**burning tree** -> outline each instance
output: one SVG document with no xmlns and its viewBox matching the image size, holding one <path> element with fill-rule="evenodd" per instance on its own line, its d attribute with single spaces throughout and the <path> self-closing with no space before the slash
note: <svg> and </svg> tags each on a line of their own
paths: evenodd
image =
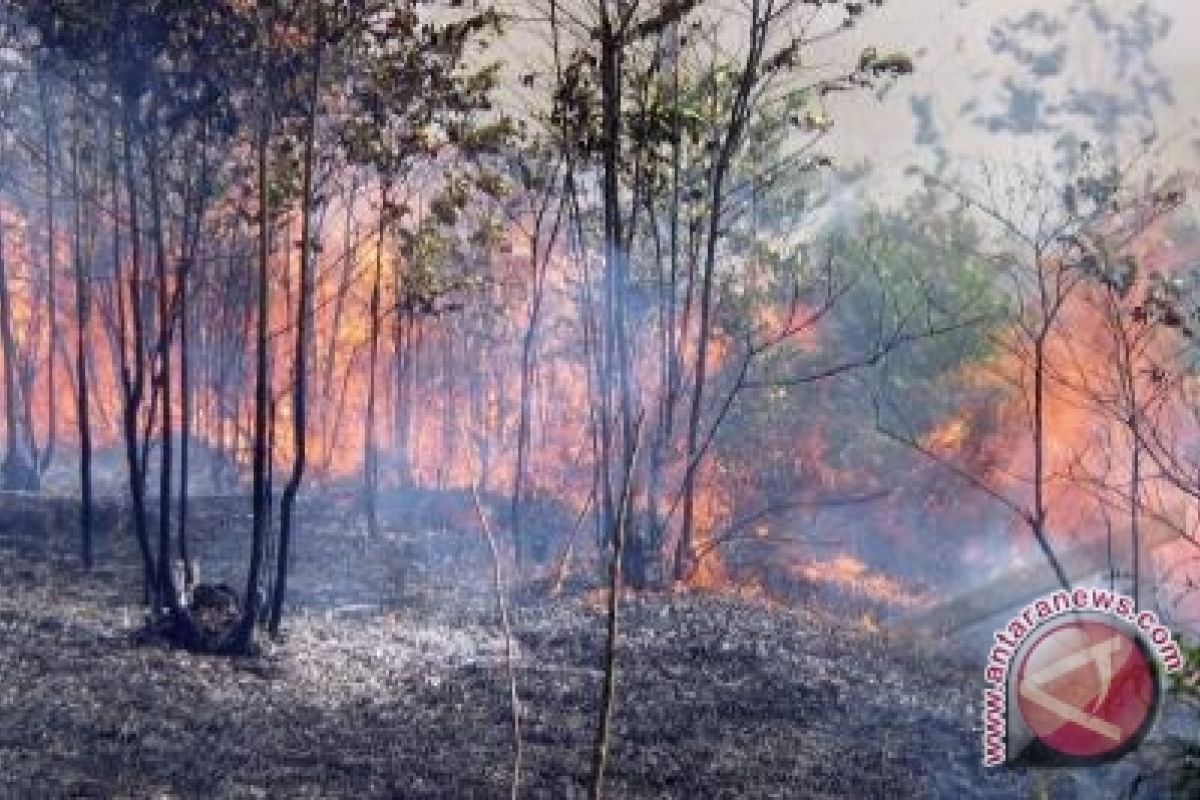
<svg viewBox="0 0 1200 800">
<path fill-rule="evenodd" d="M 1051 531 L 1067 533 L 1095 522 L 1092 489 L 1105 487 L 1104 504 L 1119 500 L 1129 513 L 1134 590 L 1138 587 L 1139 524 L 1145 480 L 1139 431 L 1160 394 L 1153 360 L 1155 332 L 1144 324 L 1147 317 L 1135 288 L 1141 279 L 1133 251 L 1140 237 L 1181 202 L 1184 194 L 1170 182 L 1132 191 L 1123 173 L 1098 163 L 1085 146 L 1083 161 L 1064 187 L 1041 175 L 1020 173 L 1006 180 L 985 168 L 982 188 L 969 188 L 927 175 L 930 190 L 945 193 L 992 228 L 994 235 L 979 251 L 995 268 L 995 282 L 1006 302 L 986 323 L 990 354 L 981 359 L 983 384 L 992 386 L 992 412 L 978 415 L 977 409 L 924 429 L 894 400 L 883 399 L 877 410 L 881 432 L 931 458 L 1013 513 L 1031 534 L 1060 585 L 1069 587 L 1074 577 L 1060 559 Z M 1111 471 L 1112 445 L 1098 462 L 1094 430 L 1108 430 L 1110 421 L 1124 430 L 1129 462 L 1115 485 L 1125 487 L 1114 495 Z M 983 437 L 988 454 L 983 460 L 965 458 Z M 978 423 L 990 415 L 997 430 L 989 432 Z M 1023 445 L 1012 446 L 1018 431 Z"/>
<path fill-rule="evenodd" d="M 364 43 L 367 52 L 376 54 L 371 71 L 352 77 L 348 93 L 349 111 L 342 122 L 341 135 L 350 161 L 368 167 L 378 195 L 369 309 L 369 352 L 364 440 L 364 495 L 369 533 L 376 535 L 379 468 L 376 417 L 377 375 L 382 327 L 389 320 L 394 334 L 396 431 L 402 484 L 411 481 L 405 434 L 414 401 L 403 386 L 414 377 L 410 364 L 419 346 L 420 320 L 439 316 L 447 307 L 443 298 L 470 283 L 444 275 L 446 249 L 455 232 L 462 233 L 461 219 L 470 199 L 470 160 L 496 148 L 508 135 L 512 123 L 505 118 L 485 120 L 496 79 L 495 64 L 472 70 L 467 64 L 468 48 L 501 24 L 501 17 L 490 11 L 472 14 L 438 27 L 420 23 L 415 4 L 398 7 L 369 26 Z M 428 198 L 429 217 L 408 223 L 424 193 Z M 385 267 L 392 267 L 391 291 L 385 296 Z M 428 183 L 424 192 L 409 183 Z M 442 177 L 432 176 L 433 166 L 443 171 Z M 388 260 L 388 244 L 396 246 Z"/>
<path fill-rule="evenodd" d="M 330 2 L 285 3 L 253 10 L 237 3 L 204 9 L 167 3 L 122 4 L 101 9 L 65 1 L 21 7 L 23 19 L 41 38 L 27 49 L 44 67 L 36 72 L 44 118 L 46 180 L 52 191 L 46 217 L 49 258 L 57 251 L 53 190 L 61 190 L 72 199 L 76 349 L 74 381 L 83 470 L 85 558 L 90 558 L 90 408 L 91 314 L 94 298 L 104 312 L 122 407 L 120 414 L 134 529 L 142 559 L 147 601 L 155 616 L 164 611 L 183 640 L 198 648 L 243 651 L 250 646 L 266 554 L 275 553 L 269 625 L 277 633 L 283 609 L 295 504 L 305 472 L 309 431 L 307 413 L 318 235 L 315 217 L 327 202 L 318 180 L 340 151 L 360 158 L 354 91 L 349 67 L 374 64 L 367 83 L 377 91 L 367 112 L 391 117 L 411 93 L 424 99 L 409 117 L 408 135 L 389 144 L 403 151 L 381 167 L 394 182 L 398 163 L 434 152 L 418 143 L 435 121 L 465 120 L 484 107 L 493 81 L 463 66 L 465 49 L 499 21 L 492 13 L 468 14 L 435 23 L 418 21 L 414 9 Z M 190 441 L 197 432 L 195 378 L 214 376 L 219 442 L 223 442 L 228 409 L 229 343 L 217 348 L 224 365 L 194 367 L 196 326 L 202 348 L 249 330 L 254 319 L 254 397 L 233 406 L 235 441 L 242 422 L 240 408 L 253 408 L 250 428 L 253 520 L 248 574 L 237 626 L 215 638 L 195 628 L 171 567 L 177 544 L 191 584 L 186 531 Z M 282 498 L 277 548 L 269 547 L 272 369 L 275 324 L 291 332 L 289 471 Z M 0 292 L 5 332 L 10 475 L 21 473 L 21 394 L 30 420 L 30 380 L 19 376 L 7 281 Z M 50 88 L 66 87 L 78 110 L 87 105 L 110 124 L 86 128 L 79 114 L 61 120 Z M 296 286 L 273 266 L 294 248 L 277 237 L 293 217 L 300 221 Z M 409 316 L 425 312 L 439 290 L 415 281 L 394 296 Z M 51 281 L 46 316 L 49 381 L 54 381 L 60 322 Z M 221 256 L 248 254 L 251 236 L 257 240 L 254 276 L 226 273 Z M 32 451 L 40 470 L 50 461 L 57 423 L 49 417 L 46 448 Z M 191 312 L 213 298 L 224 312 L 211 325 Z M 408 73 L 404 54 L 419 54 L 429 68 L 418 77 Z M 101 243 L 111 249 L 111 267 L 98 271 Z M 222 163 L 212 155 L 221 148 L 245 157 Z M 151 537 L 151 492 L 156 502 L 157 537 Z M 275 281 L 282 282 L 289 304 L 276 302 Z M 335 134 L 319 154 L 320 136 L 325 129 Z M 154 453 L 157 487 L 147 485 Z M 256 297 L 255 308 L 243 302 L 248 290 Z M 98 216 L 84 210 L 87 202 L 104 212 Z"/>
<path fill-rule="evenodd" d="M 1103 277 L 1158 208 L 1134 212 L 1098 172 L 1062 187 L 936 186 L 993 230 L 983 235 L 957 218 L 897 222 L 855 217 L 826 243 L 818 236 L 839 211 L 829 196 L 854 182 L 818 149 L 834 133 L 830 97 L 884 87 L 913 69 L 906 55 L 871 46 L 834 65 L 815 67 L 808 54 L 879 4 L 757 0 L 739 12 L 708 3 L 545 5 L 533 24 L 549 34 L 547 63 L 507 77 L 532 111 L 506 107 L 504 66 L 486 59 L 507 18 L 489 10 L 325 1 L 257 4 L 128 3 L 101 9 L 66 0 L 20 5 L 22 70 L 19 107 L 38 111 L 19 123 L 34 152 L 8 146 L 3 155 L 52 188 L 42 219 L 13 205 L 1 234 L 39 243 L 72 271 L 31 290 L 24 282 L 0 282 L 0 339 L 4 339 L 10 461 L 40 468 L 57 439 L 79 439 L 82 495 L 90 495 L 89 450 L 119 444 L 149 606 L 188 634 L 189 499 L 196 446 L 213 447 L 232 474 L 250 477 L 251 532 L 236 635 L 217 648 L 246 649 L 263 606 L 276 633 L 286 605 L 288 566 L 306 480 L 359 483 L 369 537 L 381 540 L 380 490 L 474 488 L 477 470 L 462 467 L 464 447 L 476 450 L 480 490 L 505 489 L 514 551 L 521 572 L 532 577 L 558 537 L 560 564 L 575 542 L 539 503 L 594 522 L 599 560 L 612 556 L 618 516 L 628 525 L 621 580 L 633 585 L 721 585 L 725 545 L 752 536 L 774 548 L 780 514 L 889 498 L 888 460 L 840 422 L 815 425 L 843 406 L 864 407 L 862 383 L 831 381 L 877 368 L 915 383 L 939 382 L 946 372 L 993 369 L 997 380 L 975 387 L 997 408 L 1004 383 L 1027 402 L 1029 474 L 1007 483 L 1000 463 L 978 447 L 979 465 L 955 459 L 978 435 L 975 418 L 892 418 L 903 440 L 955 468 L 1023 519 L 1052 563 L 1051 513 L 1065 470 L 1047 427 L 1068 398 L 1135 422 L 1124 438 L 1138 443 L 1156 386 L 1135 378 L 1102 384 L 1064 374 L 1075 303 L 1089 300 L 1129 336 L 1118 367 L 1129 379 L 1146 366 L 1123 278 Z M 67 425 L 34 419 L 33 382 L 47 392 L 51 381 L 75 390 Z M 970 263 L 908 266 L 937 247 L 903 240 L 907 230 L 942 225 L 913 237 L 944 238 Z M 644 459 L 632 459 L 634 420 L 644 418 Z M 912 367 L 897 354 L 922 342 Z M 184 563 L 182 588 L 171 573 L 176 556 Z M 1140 474 L 1145 445 L 1130 452 Z M 1044 215 L 1020 205 L 1035 195 Z"/>
<path fill-rule="evenodd" d="M 866 7 L 860 3 L 834 3 L 812 10 L 804 2 L 752 2 L 743 13 L 725 13 L 704 3 L 671 3 L 653 7 L 602 2 L 590 18 L 552 2 L 548 5 L 554 48 L 555 96 L 551 119 L 564 142 L 572 213 L 572 244 L 582 264 L 601 263 L 594 290 L 586 278 L 582 304 L 588 338 L 598 484 L 597 519 L 602 542 L 607 542 L 616 506 L 613 474 L 628 458 L 634 417 L 647 409 L 648 468 L 635 477 L 627 572 L 634 584 L 646 584 L 661 558 L 673 580 L 690 580 L 696 572 L 698 527 L 697 497 L 709 447 L 743 381 L 718 389 L 713 379 L 730 344 L 717 319 L 725 285 L 740 283 L 738 273 L 763 252 L 771 211 L 790 216 L 791 230 L 810 208 L 803 200 L 802 178 L 831 163 L 815 149 L 832 125 L 823 99 L 832 93 L 859 90 L 912 70 L 908 57 L 869 49 L 843 70 L 811 68 L 804 59 L 814 43 L 852 25 Z M 796 296 L 792 315 L 762 341 L 744 340 L 740 372 L 745 376 L 769 350 L 815 323 Z M 834 297 L 836 287 L 818 288 L 824 274 L 817 270 L 814 280 L 785 281 Z M 729 49 L 731 28 L 741 47 Z"/>
</svg>

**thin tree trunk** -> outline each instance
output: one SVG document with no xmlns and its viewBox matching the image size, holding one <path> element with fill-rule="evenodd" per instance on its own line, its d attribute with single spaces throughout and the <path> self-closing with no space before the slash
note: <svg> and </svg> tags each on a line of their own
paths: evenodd
<svg viewBox="0 0 1200 800">
<path fill-rule="evenodd" d="M 312 223 L 314 148 L 315 143 L 322 55 L 321 34 L 316 34 L 312 60 L 311 85 L 304 153 L 301 208 L 300 267 L 294 363 L 293 402 L 293 436 L 294 458 L 291 473 L 283 491 L 280 515 L 279 546 L 276 565 L 276 577 L 268 629 L 273 636 L 279 633 L 286 590 L 294 505 L 304 474 L 307 450 L 306 407 L 308 362 L 307 358 L 312 296 Z"/>
<path fill-rule="evenodd" d="M 160 450 L 158 542 L 158 591 L 160 602 L 164 601 L 174 620 L 180 623 L 180 611 L 171 568 L 170 546 L 173 479 L 173 421 L 171 415 L 171 347 L 174 327 L 172 313 L 171 288 L 168 278 L 167 260 L 162 202 L 162 166 L 157 138 L 156 120 L 152 118 L 147 137 L 147 168 L 150 184 L 150 203 L 157 295 L 158 328 L 156 346 L 158 361 L 156 387 L 160 400 Z"/>
<path fill-rule="evenodd" d="M 1033 508 L 1028 522 L 1036 541 L 1054 572 L 1061 586 L 1067 590 L 1071 589 L 1070 581 L 1049 542 L 1047 529 L 1046 476 L 1045 454 L 1046 444 L 1045 419 L 1046 379 L 1046 340 L 1054 320 L 1045 311 L 1041 329 L 1033 341 L 1033 448 Z M 1037 253 L 1039 281 L 1044 311 L 1046 293 L 1040 254 Z"/>
<path fill-rule="evenodd" d="M 511 500 L 512 533 L 517 573 L 521 572 L 524 562 L 525 549 L 521 532 L 521 517 L 525 476 L 531 441 L 531 390 L 539 326 L 544 299 L 546 274 L 561 222 L 563 203 L 559 203 L 551 231 L 545 245 L 541 247 L 541 231 L 551 194 L 549 190 L 537 213 L 531 237 L 530 263 L 532 270 L 532 284 L 527 325 L 522 341 L 521 353 L 516 463 L 514 473 Z"/>
<path fill-rule="evenodd" d="M 79 146 L 77 140 L 72 149 L 72 186 L 74 197 L 74 259 L 77 339 L 76 355 L 77 377 L 76 383 L 77 417 L 80 444 L 81 530 L 82 561 L 85 569 L 90 570 L 93 565 L 93 529 L 92 445 L 89 413 L 90 405 L 87 362 L 87 331 L 89 323 L 89 288 L 82 242 L 82 209 L 83 201 L 80 182 Z"/>
<path fill-rule="evenodd" d="M 368 385 L 364 431 L 364 499 L 368 536 L 373 539 L 378 536 L 379 529 L 377 511 L 378 477 L 378 452 L 375 432 L 376 401 L 380 319 L 381 289 L 383 262 L 383 249 L 389 200 L 387 187 L 382 187 L 375 258 L 375 264 L 369 308 L 370 324 L 368 370 Z"/>
<path fill-rule="evenodd" d="M 600 3 L 600 60 L 603 140 L 604 144 L 602 156 L 603 177 L 602 186 L 604 229 L 604 282 L 603 323 L 600 327 L 601 339 L 598 355 L 600 359 L 599 392 L 599 425 L 602 483 L 602 530 L 609 536 L 615 528 L 611 524 L 616 514 L 611 475 L 614 461 L 613 388 L 615 383 L 617 306 L 618 299 L 619 246 L 623 242 L 620 189 L 621 79 L 622 44 L 606 3 Z"/>
<path fill-rule="evenodd" d="M 268 364 L 270 222 L 268 156 L 271 122 L 270 94 L 271 86 L 264 54 L 259 134 L 257 145 L 257 160 L 259 207 L 258 231 L 257 300 L 254 420 L 252 467 L 252 536 L 251 555 L 243 601 L 242 614 L 230 648 L 241 653 L 249 650 L 253 640 L 253 629 L 258 610 L 259 581 L 267 528 L 268 501 L 267 492 L 267 448 L 270 395 Z"/>
<path fill-rule="evenodd" d="M 44 475 L 52 462 L 56 440 L 57 417 L 56 366 L 55 349 L 57 326 L 57 310 L 55 272 L 56 266 L 55 251 L 56 239 L 54 189 L 54 159 L 52 122 L 46 77 L 43 70 L 38 79 L 43 125 L 45 156 L 45 188 L 47 211 L 47 258 L 46 274 L 47 292 L 48 354 L 47 367 L 48 395 L 47 422 L 48 426 L 46 446 L 37 460 L 38 476 Z"/>
<path fill-rule="evenodd" d="M 620 631 L 619 626 L 619 608 L 623 569 L 621 563 L 623 552 L 633 476 L 640 447 L 642 418 L 634 422 L 632 442 L 623 466 L 620 502 L 611 536 L 612 552 L 609 576 L 609 590 L 603 685 L 600 707 L 600 718 L 593 749 L 592 772 L 589 793 L 590 800 L 599 800 L 603 794 L 603 784 L 609 756 L 613 709 L 615 704 L 617 669 L 617 654 Z"/>
<path fill-rule="evenodd" d="M 6 453 L 1 471 L 5 490 L 31 490 L 37 488 L 37 475 L 25 457 L 21 431 L 19 400 L 20 388 L 17 373 L 17 347 L 13 333 L 11 300 L 5 254 L 4 225 L 0 217 L 0 341 L 3 347 L 6 435 Z"/>
<path fill-rule="evenodd" d="M 750 44 L 724 134 L 713 160 L 709 181 L 709 203 L 704 260 L 701 275 L 694 383 L 687 423 L 686 443 L 687 467 L 684 477 L 683 496 L 683 513 L 675 560 L 675 578 L 680 581 L 690 574 L 694 557 L 694 530 L 696 477 L 704 454 L 701 450 L 700 431 L 704 397 L 708 378 L 708 350 L 711 337 L 711 317 L 718 242 L 721 236 L 724 185 L 732 160 L 740 145 L 750 112 L 750 94 L 755 82 L 765 45 L 767 19 L 771 12 L 763 12 L 758 1 L 753 0 L 750 11 Z"/>
<path fill-rule="evenodd" d="M 145 366 L 142 285 L 142 233 L 140 228 L 138 196 L 134 173 L 133 138 L 135 127 L 130 98 L 125 97 L 124 102 L 123 147 L 124 175 L 130 225 L 130 266 L 127 290 L 121 286 L 124 270 L 120 249 L 120 220 L 115 218 L 113 232 L 120 349 L 120 364 L 122 395 L 122 424 L 134 530 L 143 562 L 144 599 L 155 615 L 159 607 L 156 596 L 154 557 L 150 543 L 145 504 L 145 477 L 139 445 L 139 417 L 144 395 Z M 117 199 L 117 169 L 114 128 L 112 135 L 114 146 L 112 165 L 113 195 Z"/>
<path fill-rule="evenodd" d="M 205 141 L 202 140 L 198 182 L 194 190 L 190 237 L 185 211 L 183 244 L 185 256 L 180 260 L 176 278 L 178 302 L 180 350 L 179 378 L 180 382 L 180 464 L 178 515 L 179 554 L 182 564 L 185 589 L 189 593 L 196 580 L 188 540 L 188 521 L 191 441 L 193 434 L 194 418 L 192 376 L 192 358 L 190 334 L 191 318 L 189 311 L 192 300 L 190 293 L 190 273 L 196 266 L 208 188 L 208 169 L 207 126 L 204 131 Z"/>
<path fill-rule="evenodd" d="M 188 541 L 188 516 L 190 468 L 190 441 L 193 434 L 193 409 L 190 342 L 189 287 L 189 264 L 179 270 L 177 291 L 179 296 L 179 337 L 180 359 L 179 371 L 180 389 L 180 437 L 178 519 L 179 552 L 182 565 L 185 590 L 190 592 L 195 579 Z M 194 251 L 188 258 L 189 263 L 194 255 Z M 201 223 L 196 220 L 197 229 Z"/>
<path fill-rule="evenodd" d="M 336 430 L 334 423 L 337 416 L 335 410 L 334 391 L 339 339 L 347 296 L 355 273 L 354 250 L 352 245 L 353 223 L 353 201 L 356 185 L 352 185 L 346 201 L 343 235 L 342 273 L 338 281 L 324 363 L 322 385 L 322 417 L 324 449 L 322 456 L 321 469 L 328 474 L 332 463 Z"/>
<path fill-rule="evenodd" d="M 1130 508 L 1130 531 L 1132 552 L 1131 557 L 1131 587 L 1136 609 L 1140 609 L 1142 603 L 1141 592 L 1141 557 L 1140 500 L 1141 464 L 1141 450 L 1139 424 L 1135 405 L 1135 410 L 1130 422 L 1130 430 L 1132 437 L 1130 490 L 1129 504 Z"/>
<path fill-rule="evenodd" d="M 1136 362 L 1135 345 L 1130 339 L 1122 308 L 1110 297 L 1110 315 L 1114 317 L 1121 347 L 1121 363 L 1119 367 L 1123 385 L 1122 390 L 1126 407 L 1126 425 L 1130 438 L 1130 478 L 1128 498 L 1130 521 L 1131 565 L 1131 592 L 1137 610 L 1142 606 L 1141 587 L 1141 496 L 1142 462 L 1141 412 L 1137 382 L 1138 373 Z"/>
<path fill-rule="evenodd" d="M 521 704 L 517 680 L 517 651 L 508 609 L 507 592 L 499 550 L 479 497 L 478 480 L 473 480 L 471 487 L 473 504 L 488 546 L 493 570 L 493 588 L 505 643 L 505 661 L 508 684 L 513 744 L 513 758 L 510 785 L 510 799 L 515 800 L 519 797 L 523 760 L 523 746 Z"/>
</svg>

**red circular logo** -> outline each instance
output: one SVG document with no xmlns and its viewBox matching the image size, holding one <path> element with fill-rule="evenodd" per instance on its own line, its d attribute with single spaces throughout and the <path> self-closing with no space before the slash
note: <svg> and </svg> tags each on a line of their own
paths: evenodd
<svg viewBox="0 0 1200 800">
<path fill-rule="evenodd" d="M 1030 644 L 1016 674 L 1016 694 L 1021 715 L 1031 733 L 1052 751 L 1072 759 L 1102 760 L 1122 755 L 1140 742 L 1152 723 L 1158 701 L 1158 684 L 1154 667 L 1142 641 L 1124 626 L 1095 619 L 1072 618 L 1047 625 Z"/>
</svg>

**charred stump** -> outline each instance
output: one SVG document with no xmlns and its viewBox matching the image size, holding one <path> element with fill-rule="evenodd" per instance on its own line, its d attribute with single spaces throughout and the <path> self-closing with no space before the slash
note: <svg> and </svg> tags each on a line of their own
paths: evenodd
<svg viewBox="0 0 1200 800">
<path fill-rule="evenodd" d="M 236 591 L 225 584 L 200 583 L 193 589 L 190 603 L 187 608 L 196 632 L 204 643 L 208 645 L 205 649 L 214 649 L 236 625 L 240 616 L 242 604 Z"/>
<path fill-rule="evenodd" d="M 194 586 L 187 597 L 182 597 L 156 621 L 151 621 L 142 635 L 145 641 L 164 643 L 198 653 L 235 656 L 251 654 L 251 649 L 240 646 L 238 635 L 244 604 L 236 590 L 224 583 L 199 583 Z"/>
</svg>

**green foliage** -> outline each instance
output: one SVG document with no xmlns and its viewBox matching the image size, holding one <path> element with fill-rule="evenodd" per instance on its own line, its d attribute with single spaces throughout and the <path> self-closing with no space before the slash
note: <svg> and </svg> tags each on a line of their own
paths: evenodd
<svg viewBox="0 0 1200 800">
<path fill-rule="evenodd" d="M 492 215 L 486 214 L 481 216 L 474 230 L 470 233 L 468 240 L 471 245 L 483 252 L 502 251 L 510 248 L 507 239 L 507 230 L 503 224 Z"/>
<path fill-rule="evenodd" d="M 889 357 L 884 377 L 897 401 L 912 409 L 922 409 L 923 422 L 932 422 L 949 410 L 948 397 L 960 404 L 968 388 L 957 384 L 966 366 L 984 361 L 994 353 L 993 336 L 1004 318 L 1009 302 L 992 262 L 986 257 L 981 233 L 969 217 L 960 210 L 932 214 L 917 200 L 909 210 L 895 215 L 868 214 L 858 225 L 853 240 L 842 239 L 843 256 L 857 264 L 861 277 L 837 317 L 844 336 L 863 338 L 873 335 L 869 327 L 881 319 L 888 328 L 914 318 L 931 327 L 959 326 L 953 334 L 923 339 Z"/>
<path fill-rule="evenodd" d="M 487 120 L 482 116 L 492 108 L 492 96 L 498 84 L 499 64 L 491 63 L 478 64 L 470 48 L 482 45 L 503 28 L 504 17 L 492 9 L 477 10 L 445 21 L 422 20 L 415 3 L 400 3 L 375 16 L 362 32 L 358 48 L 359 67 L 348 78 L 349 111 L 340 122 L 340 138 L 350 161 L 373 166 L 385 181 L 397 181 L 418 162 L 436 157 L 452 147 L 467 151 L 502 147 L 512 127 L 511 119 Z"/>
<path fill-rule="evenodd" d="M 1150 754 L 1161 762 L 1159 768 L 1165 772 L 1172 790 L 1182 797 L 1200 797 L 1200 742 L 1177 736 L 1169 736 L 1161 747 Z M 1177 637 L 1176 642 L 1179 647 L 1183 663 L 1182 669 L 1169 675 L 1167 688 L 1170 696 L 1180 703 L 1194 715 L 1200 715 L 1200 645 L 1187 643 Z"/>
<path fill-rule="evenodd" d="M 668 30 L 670 26 L 683 22 L 688 15 L 702 5 L 702 0 L 664 0 L 658 7 L 657 13 L 653 14 L 649 17 L 638 22 L 633 28 L 630 38 L 637 39 L 660 35 Z"/>
<path fill-rule="evenodd" d="M 1168 676 L 1168 690 L 1176 697 L 1189 703 L 1200 704 L 1200 643 L 1190 643 L 1176 635 L 1175 642 L 1179 649 L 1182 662 L 1181 668 Z"/>
<path fill-rule="evenodd" d="M 878 55 L 874 48 L 868 48 L 861 53 L 858 67 L 861 72 L 869 72 L 875 75 L 907 75 L 914 72 L 914 64 L 910 56 L 902 52 L 893 52 L 882 55 Z"/>
<path fill-rule="evenodd" d="M 1183 186 L 1174 180 L 1153 186 L 1133 186 L 1119 166 L 1098 162 L 1086 142 L 1082 148 L 1081 163 L 1063 188 L 1061 205 L 1066 217 L 1065 232 L 1058 237 L 1068 264 L 1109 295 L 1109 299 L 1120 307 L 1121 313 L 1143 328 L 1158 326 L 1173 330 L 1184 338 L 1193 338 L 1200 327 L 1200 270 L 1173 270 L 1170 274 L 1142 265 L 1131 249 L 1133 242 L 1157 220 L 1171 217 L 1182 205 L 1186 197 Z"/>
<path fill-rule="evenodd" d="M 400 250 L 404 258 L 405 268 L 402 274 L 396 311 L 414 315 L 435 316 L 460 309 L 460 304 L 449 302 L 447 298 L 454 293 L 479 287 L 479 276 L 456 274 L 454 267 L 464 261 L 457 244 L 457 239 L 436 222 L 429 222 L 414 229 L 401 231 L 399 235 Z"/>
<path fill-rule="evenodd" d="M 473 125 L 452 125 L 447 127 L 450 143 L 456 145 L 464 154 L 476 155 L 505 153 L 512 147 L 519 133 L 519 124 L 510 116 L 504 115 L 493 121 L 482 121 Z"/>
<path fill-rule="evenodd" d="M 740 342 L 763 342 L 792 322 L 801 329 L 757 358 L 750 377 L 759 385 L 740 396 L 715 442 L 718 461 L 732 474 L 755 474 L 761 496 L 754 499 L 751 487 L 741 487 L 750 507 L 790 502 L 803 491 L 836 489 L 825 483 L 837 469 L 852 469 L 856 477 L 852 492 L 894 483 L 893 473 L 908 458 L 875 433 L 869 384 L 878 379 L 927 426 L 941 420 L 951 404 L 970 396 L 959 383 L 965 366 L 987 359 L 993 350 L 988 336 L 1004 309 L 1003 293 L 991 265 L 978 255 L 980 234 L 963 213 L 932 215 L 917 206 L 902 212 L 871 211 L 844 222 L 821 249 L 781 238 L 770 225 L 757 235 L 750 229 L 729 237 L 729 260 L 738 265 L 727 280 L 720 309 L 720 335 L 729 341 L 734 353 L 726 357 L 717 383 L 727 385 L 740 365 Z M 834 381 L 789 381 L 871 353 L 878 345 L 879 331 L 949 325 L 977 319 L 950 334 L 919 339 L 889 354 L 876 372 L 859 371 Z M 771 222 L 784 230 L 798 218 L 782 213 Z M 765 442 L 760 432 L 772 431 Z"/>
</svg>

